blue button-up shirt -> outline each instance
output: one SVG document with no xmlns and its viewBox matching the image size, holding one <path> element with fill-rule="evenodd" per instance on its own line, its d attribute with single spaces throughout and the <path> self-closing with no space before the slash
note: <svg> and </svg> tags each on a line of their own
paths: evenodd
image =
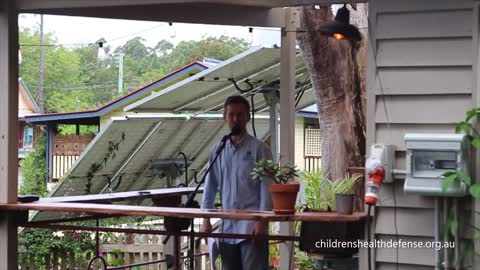
<svg viewBox="0 0 480 270">
<path fill-rule="evenodd" d="M 269 191 L 270 180 L 266 178 L 261 182 L 253 180 L 250 174 L 255 165 L 256 161 L 265 159 L 272 160 L 272 153 L 266 144 L 252 136 L 246 133 L 235 146 L 229 139 L 222 152 L 210 171 L 206 178 L 202 200 L 201 208 L 208 209 L 214 209 L 216 193 L 220 191 L 221 200 L 223 209 L 250 210 L 255 210 L 268 211 L 272 210 L 272 204 L 271 195 Z M 220 232 L 227 233 L 251 234 L 256 221 L 252 220 L 223 220 L 223 224 L 220 225 Z M 209 157 L 209 166 L 215 157 L 219 142 L 213 148 Z M 228 243 L 239 243 L 245 239 L 223 239 Z"/>
</svg>

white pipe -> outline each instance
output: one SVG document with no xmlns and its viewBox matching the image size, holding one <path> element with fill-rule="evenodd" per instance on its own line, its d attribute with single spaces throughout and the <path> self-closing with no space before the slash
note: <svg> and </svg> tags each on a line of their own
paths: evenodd
<svg viewBox="0 0 480 270">
<path fill-rule="evenodd" d="M 448 220 L 448 216 L 449 202 L 447 197 L 444 197 L 443 200 L 444 205 L 443 206 L 443 224 L 447 224 Z M 450 262 L 449 261 L 449 252 L 448 248 L 444 248 L 444 269 L 447 270 L 449 269 Z M 444 232 L 444 243 L 449 241 L 449 232 L 447 231 L 448 232 Z"/>
<path fill-rule="evenodd" d="M 440 242 L 440 201 L 439 197 L 435 197 L 434 200 L 434 233 L 435 241 L 436 243 Z M 440 264 L 441 264 L 440 260 L 441 254 L 441 250 L 439 249 L 435 249 L 434 260 L 435 270 L 440 270 Z"/>
<path fill-rule="evenodd" d="M 460 253 L 459 246 L 459 240 L 460 236 L 459 235 L 460 231 L 457 229 L 455 233 L 454 239 L 455 243 L 454 250 L 455 262 L 454 260 L 455 268 L 456 270 L 460 270 L 460 264 L 459 260 L 460 256 L 459 251 Z M 454 197 L 453 202 L 454 220 L 459 220 L 458 209 L 458 199 Z"/>
</svg>

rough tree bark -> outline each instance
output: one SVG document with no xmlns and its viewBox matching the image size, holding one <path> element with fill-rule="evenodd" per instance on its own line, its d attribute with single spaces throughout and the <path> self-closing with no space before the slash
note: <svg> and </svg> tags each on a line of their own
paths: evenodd
<svg viewBox="0 0 480 270">
<path fill-rule="evenodd" d="M 330 7 L 322 7 L 318 10 L 308 6 L 300 8 L 301 24 L 300 30 L 296 36 L 304 55 L 304 59 L 315 91 L 319 115 L 319 120 L 322 143 L 322 170 L 324 175 L 332 180 L 344 177 L 348 166 L 354 166 L 363 167 L 365 159 L 365 120 L 366 58 L 366 36 L 363 34 L 363 41 L 359 43 L 353 43 L 343 40 L 337 40 L 321 35 L 318 31 L 319 26 L 334 19 Z"/>
</svg>

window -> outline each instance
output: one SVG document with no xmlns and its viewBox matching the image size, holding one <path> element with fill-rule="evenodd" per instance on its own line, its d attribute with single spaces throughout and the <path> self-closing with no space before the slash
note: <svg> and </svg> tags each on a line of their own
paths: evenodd
<svg viewBox="0 0 480 270">
<path fill-rule="evenodd" d="M 23 148 L 32 148 L 33 146 L 33 128 L 31 127 L 26 127 L 24 128 L 23 141 Z"/>
<path fill-rule="evenodd" d="M 321 144 L 320 129 L 316 129 L 308 128 L 306 129 L 305 130 L 305 156 L 310 157 L 320 157 L 321 155 Z"/>
</svg>

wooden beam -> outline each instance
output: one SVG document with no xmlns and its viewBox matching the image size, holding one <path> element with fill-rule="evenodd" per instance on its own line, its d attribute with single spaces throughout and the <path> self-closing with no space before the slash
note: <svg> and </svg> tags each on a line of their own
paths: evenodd
<svg viewBox="0 0 480 270">
<path fill-rule="evenodd" d="M 266 7 L 283 7 L 305 5 L 319 5 L 349 3 L 357 3 L 368 2 L 368 0 L 261 0 L 263 1 L 253 0 L 184 0 L 180 1 L 176 0 L 118 0 L 114 1 L 108 0 L 85 0 L 81 1 L 75 0 L 64 0 L 60 1 L 56 0 L 19 0 L 17 1 L 19 8 L 22 12 L 48 8 L 49 9 L 82 8 L 89 8 L 137 5 L 155 5 L 176 4 L 180 10 L 184 4 L 191 3 L 204 3 L 223 4 L 241 6 Z"/>
<path fill-rule="evenodd" d="M 296 50 L 295 46 L 296 36 L 296 31 L 299 26 L 299 16 L 298 11 L 293 8 L 288 8 L 284 18 L 286 27 L 282 28 L 281 33 L 281 50 L 280 73 L 280 162 L 284 164 L 295 161 L 295 88 L 296 78 L 295 74 L 296 60 Z M 280 268 L 289 270 L 293 269 L 293 263 L 290 262 L 293 260 L 293 242 L 284 242 L 279 246 L 280 256 Z M 294 225 L 286 223 L 280 223 L 280 233 L 284 235 L 294 235 Z"/>
<path fill-rule="evenodd" d="M 131 5 L 98 6 L 94 8 L 90 7 L 65 8 L 51 8 L 39 6 L 38 9 L 28 9 L 22 10 L 22 12 L 72 16 L 95 17 L 117 19 L 139 20 L 188 23 L 211 24 L 250 26 L 275 27 L 283 27 L 284 19 L 284 8 L 272 8 L 228 5 L 224 4 L 194 3 L 188 3 L 186 4 L 165 4 L 161 5 L 147 4 L 143 5 L 139 4 Z M 74 1 L 82 3 L 86 1 Z M 137 3 L 133 1 L 130 3 Z"/>
<path fill-rule="evenodd" d="M 352 222 L 361 220 L 365 218 L 366 214 L 362 212 L 357 212 L 350 215 L 342 215 L 335 212 L 300 212 L 290 215 L 280 215 L 270 211 L 229 210 L 206 209 L 190 208 L 166 207 L 152 207 L 124 205 L 99 204 L 87 203 L 53 203 L 38 202 L 34 203 L 22 203 L 0 204 L 0 210 L 7 210 L 24 211 L 28 210 L 45 211 L 75 212 L 80 213 L 109 214 L 132 216 L 156 216 L 186 218 L 216 218 L 242 220 L 277 221 L 313 221 L 336 222 L 341 221 Z"/>
<path fill-rule="evenodd" d="M 0 1 L 0 203 L 16 203 L 17 199 L 18 141 L 18 68 L 18 20 L 15 5 L 15 1 L 11 0 Z M 0 212 L 0 269 L 4 269 L 9 270 L 18 269 L 17 260 L 17 228 L 15 224 L 15 213 Z"/>
<path fill-rule="evenodd" d="M 43 198 L 37 203 L 71 203 L 75 202 L 84 203 L 105 203 L 122 201 L 129 200 L 133 200 L 153 198 L 161 198 L 166 197 L 187 195 L 191 193 L 195 188 L 191 187 L 185 188 L 179 188 L 157 189 L 113 193 L 73 196 L 55 197 Z M 204 188 L 200 188 L 199 191 L 202 192 Z"/>
<path fill-rule="evenodd" d="M 13 6 L 13 1 L 9 0 L 0 2 L 0 202 L 17 202 L 18 152 L 18 71 L 18 32 L 17 15 L 14 11 Z"/>
</svg>

